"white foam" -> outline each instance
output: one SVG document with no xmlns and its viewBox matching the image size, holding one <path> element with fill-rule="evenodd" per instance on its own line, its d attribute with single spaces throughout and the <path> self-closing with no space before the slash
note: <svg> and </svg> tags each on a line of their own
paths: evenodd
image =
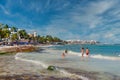
<svg viewBox="0 0 120 80">
<path fill-rule="evenodd" d="M 86 77 L 85 77 L 72 73 L 70 73 L 64 70 L 59 70 L 60 72 L 66 76 L 74 77 L 79 78 L 83 80 L 90 80 Z"/>
<path fill-rule="evenodd" d="M 48 47 L 52 47 L 54 45 L 49 45 L 45 46 L 41 46 L 47 48 Z"/>
<path fill-rule="evenodd" d="M 107 56 L 99 55 L 101 54 L 97 55 L 92 55 L 89 57 L 101 59 L 114 60 L 120 60 L 120 58 L 118 57 Z"/>
<path fill-rule="evenodd" d="M 24 59 L 20 57 L 18 57 L 24 53 L 18 53 L 15 55 L 15 59 L 18 60 L 29 62 L 31 62 L 35 64 L 40 65 L 44 68 L 47 68 L 49 66 L 43 63 L 44 62 L 36 61 L 32 60 Z"/>
<path fill-rule="evenodd" d="M 120 60 L 120 57 L 116 57 L 108 56 L 104 56 L 99 54 L 97 55 L 91 55 L 88 57 L 100 59 L 113 60 Z M 78 56 L 82 56 L 82 53 L 75 52 L 71 51 L 69 51 L 69 54 Z M 86 57 L 86 54 L 83 55 Z M 120 56 L 119 54 L 118 56 Z"/>
<path fill-rule="evenodd" d="M 70 51 L 68 53 L 72 55 L 81 56 L 82 56 L 82 53 L 80 52 L 81 53 Z M 85 52 L 83 56 L 85 56 L 86 58 L 86 56 Z"/>
<path fill-rule="evenodd" d="M 31 60 L 21 58 L 20 56 L 25 53 L 18 53 L 15 55 L 15 59 L 18 60 L 29 62 L 31 62 L 35 64 L 40 65 L 44 68 L 48 68 L 48 65 L 44 64 L 43 62 Z M 79 78 L 83 80 L 90 80 L 86 77 L 83 77 L 83 76 L 71 73 L 68 72 L 62 69 L 58 69 L 57 67 L 56 71 L 57 70 L 62 74 L 64 74 L 64 76 L 69 77 L 74 77 Z"/>
</svg>

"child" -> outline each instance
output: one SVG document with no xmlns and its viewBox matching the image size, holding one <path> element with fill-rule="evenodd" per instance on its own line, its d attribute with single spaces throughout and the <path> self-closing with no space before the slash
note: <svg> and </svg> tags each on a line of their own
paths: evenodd
<svg viewBox="0 0 120 80">
<path fill-rule="evenodd" d="M 62 53 L 62 58 L 66 57 L 65 56 L 65 53 Z"/>
</svg>

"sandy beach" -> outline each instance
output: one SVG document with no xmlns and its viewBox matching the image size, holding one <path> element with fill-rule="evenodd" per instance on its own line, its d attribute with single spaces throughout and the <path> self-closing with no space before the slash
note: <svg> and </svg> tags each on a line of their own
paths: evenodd
<svg viewBox="0 0 120 80">
<path fill-rule="evenodd" d="M 47 68 L 43 68 L 40 64 L 27 61 L 25 61 L 21 59 L 16 59 L 16 54 L 8 53 L 10 54 L 4 54 L 0 55 L 0 61 L 1 59 L 0 66 L 0 80 L 120 80 L 120 76 L 119 78 L 118 76 L 106 73 L 102 74 L 102 77 L 101 77 L 99 72 L 89 71 L 87 71 L 83 70 L 64 67 L 58 67 L 59 69 L 67 71 L 67 72 L 71 74 L 66 76 L 64 75 L 67 73 L 62 73 L 62 77 L 61 74 L 59 76 L 59 72 L 55 73 L 57 72 L 48 71 Z M 37 55 L 39 56 L 39 59 L 41 59 L 42 54 L 46 55 L 47 51 L 50 52 L 51 50 L 45 48 L 41 48 L 36 51 L 34 52 L 28 52 L 26 53 L 22 52 L 17 53 L 19 57 L 23 58 L 27 58 L 27 56 L 32 60 L 33 59 L 34 61 L 35 57 L 37 58 L 36 54 Z M 58 57 L 55 61 L 52 61 L 53 65 L 55 62 L 56 64 L 60 62 L 61 64 L 60 60 L 61 61 L 63 61 L 62 64 L 64 64 L 64 62 L 69 61 L 70 57 L 68 54 L 69 58 L 66 57 L 66 59 L 62 59 Z M 81 76 L 83 77 L 80 78 L 75 78 L 76 75 Z M 52 50 L 52 53 L 58 52 L 57 53 L 60 51 L 56 51 Z M 26 55 L 24 54 L 28 55 L 25 57 L 26 56 L 21 56 L 21 54 Z M 47 61 L 49 60 L 48 58 L 50 57 L 46 57 Z M 80 62 L 81 64 L 83 63 L 81 62 Z M 20 55 L 18 54 L 20 53 Z M 41 57 L 40 55 L 41 53 Z M 52 54 L 51 56 L 53 56 Z M 85 62 L 87 62 L 86 60 Z"/>
<path fill-rule="evenodd" d="M 1 62 L 0 63 L 0 80 L 83 80 L 81 79 L 73 79 L 72 77 L 72 79 L 68 77 L 61 77 L 49 76 L 45 74 L 47 73 L 44 73 L 44 75 L 39 73 L 38 74 L 36 70 L 33 70 L 33 67 L 37 66 L 35 65 L 30 63 L 17 60 L 14 59 L 14 56 L 16 55 L 1 55 L 0 58 Z M 71 73 L 75 73 L 76 74 L 81 75 L 81 74 L 92 79 L 89 80 L 96 80 L 95 76 L 92 74 L 97 74 L 95 73 L 90 73 L 82 71 L 80 72 L 75 71 L 77 70 L 65 69 L 67 70 L 71 72 Z"/>
<path fill-rule="evenodd" d="M 47 75 L 54 72 L 52 72 L 47 71 L 47 69 L 45 69 L 41 70 L 41 66 L 38 65 L 36 68 L 36 65 L 31 63 L 19 60 L 16 60 L 15 57 L 16 54 L 12 54 L 12 53 L 10 54 L 6 54 L 0 55 L 0 61 L 1 59 L 0 66 L 0 80 L 83 80 L 79 78 L 77 78 L 63 77 L 55 76 L 51 74 L 52 75 Z M 68 69 L 66 70 L 71 71 L 72 71 L 74 70 Z M 78 73 L 76 74 L 80 74 L 82 73 Z M 76 72 L 71 72 L 73 73 L 77 72 L 75 71 Z M 95 79 L 94 76 L 93 78 Z M 85 74 L 84 72 L 83 74 Z"/>
<path fill-rule="evenodd" d="M 25 62 L 17 60 L 14 59 L 14 55 L 0 55 L 0 61 L 1 59 L 0 66 L 0 80 L 73 80 L 75 79 L 65 78 L 67 77 L 63 78 L 57 78 L 53 76 L 50 76 L 42 75 L 38 73 L 36 73 L 36 71 L 31 69 L 34 67 L 35 67 L 35 65 L 30 63 Z"/>
<path fill-rule="evenodd" d="M 42 71 L 42 72 L 41 71 L 41 68 L 43 67 L 41 67 L 38 65 L 36 69 L 36 65 L 31 63 L 19 60 L 17 60 L 15 59 L 15 55 L 19 52 L 28 52 L 38 50 L 34 47 L 29 45 L 27 46 L 8 46 L 0 47 L 0 61 L 1 59 L 0 64 L 0 80 L 75 80 L 77 79 L 73 79 L 66 77 L 61 77 L 63 78 L 47 75 L 46 73 L 47 69 L 44 71 L 43 72 L 44 68 Z M 41 50 L 43 49 L 39 49 L 39 53 Z M 80 80 L 82 79 L 78 79 L 76 80 Z M 39 69 L 40 71 L 38 71 Z M 41 74 L 39 73 L 42 73 L 42 74 Z"/>
</svg>

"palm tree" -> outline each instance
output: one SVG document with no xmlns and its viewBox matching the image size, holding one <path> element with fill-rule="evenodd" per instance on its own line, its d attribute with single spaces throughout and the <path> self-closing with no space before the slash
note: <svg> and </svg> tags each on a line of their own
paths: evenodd
<svg viewBox="0 0 120 80">
<path fill-rule="evenodd" d="M 11 31 L 13 32 L 17 32 L 17 28 L 13 26 L 12 28 L 11 26 Z"/>
<path fill-rule="evenodd" d="M 0 28 L 0 39 L 1 41 L 2 30 L 1 25 Z"/>
<path fill-rule="evenodd" d="M 4 30 L 8 30 L 9 26 L 6 24 L 3 28 Z"/>
<path fill-rule="evenodd" d="M 52 42 L 53 41 L 53 37 L 51 35 L 47 35 L 46 38 L 48 42 Z"/>
<path fill-rule="evenodd" d="M 2 28 L 3 25 L 5 25 L 0 23 L 0 28 Z"/>
<path fill-rule="evenodd" d="M 58 39 L 60 38 L 54 37 L 54 42 L 61 42 L 63 40 Z"/>
<path fill-rule="evenodd" d="M 26 31 L 24 30 L 20 30 L 21 31 L 18 31 L 19 36 L 20 34 L 20 38 L 24 38 L 27 39 L 28 37 L 28 35 Z"/>
<path fill-rule="evenodd" d="M 10 34 L 10 31 L 8 30 L 2 30 L 2 34 L 1 37 L 4 38 L 9 38 Z"/>
<path fill-rule="evenodd" d="M 18 36 L 16 32 L 15 34 L 12 34 L 11 39 L 13 41 L 18 40 Z"/>
</svg>

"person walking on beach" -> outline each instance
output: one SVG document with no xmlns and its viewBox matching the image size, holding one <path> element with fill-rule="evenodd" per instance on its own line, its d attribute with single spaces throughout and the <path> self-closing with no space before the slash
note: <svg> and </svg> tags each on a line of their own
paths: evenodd
<svg viewBox="0 0 120 80">
<path fill-rule="evenodd" d="M 82 57 L 84 56 L 84 48 L 81 49 Z"/>
<path fill-rule="evenodd" d="M 86 54 L 87 58 L 90 52 L 88 48 L 86 48 Z"/>
</svg>

